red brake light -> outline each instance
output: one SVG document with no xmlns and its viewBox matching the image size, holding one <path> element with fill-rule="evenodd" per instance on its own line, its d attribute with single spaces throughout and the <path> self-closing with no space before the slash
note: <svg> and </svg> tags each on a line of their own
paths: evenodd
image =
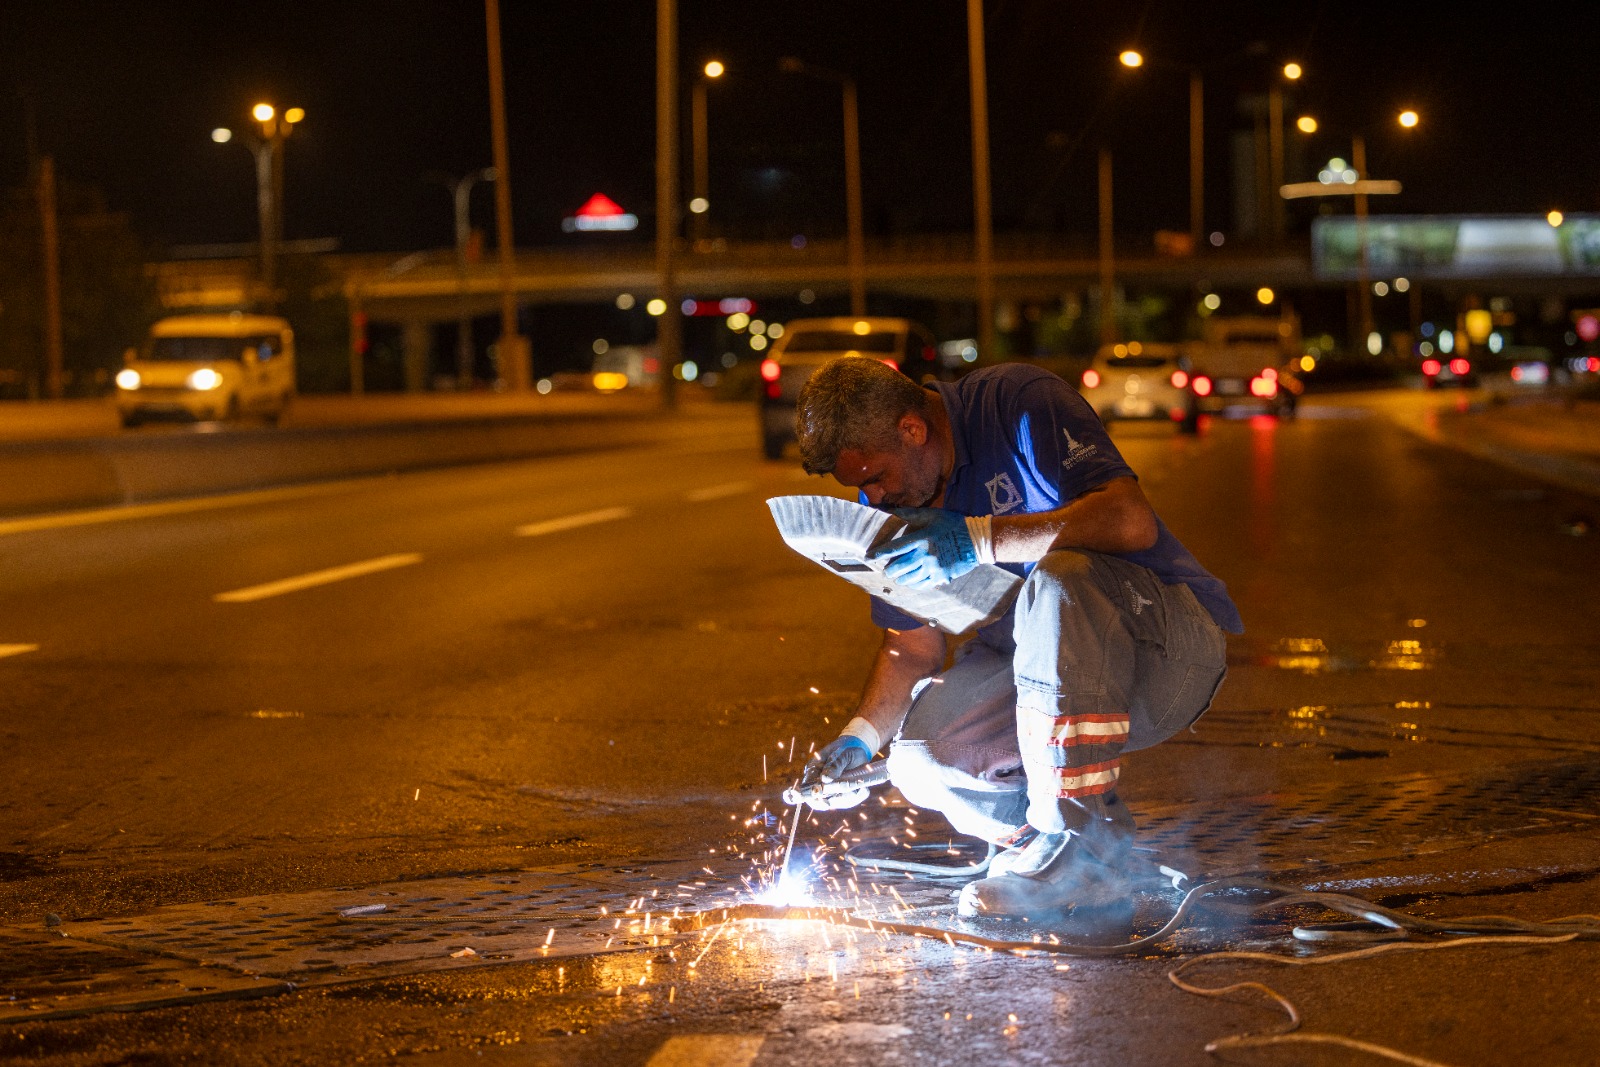
<svg viewBox="0 0 1600 1067">
<path fill-rule="evenodd" d="M 1468 360 L 1459 357 L 1452 360 L 1449 365 L 1451 372 L 1459 376 L 1465 376 L 1470 370 L 1470 364 Z"/>
<path fill-rule="evenodd" d="M 763 379 L 770 382 L 774 382 L 778 380 L 781 374 L 780 366 L 773 359 L 765 359 L 760 366 L 760 374 Z"/>
<path fill-rule="evenodd" d="M 1253 395 L 1263 398 L 1270 398 L 1277 393 L 1277 383 L 1263 375 L 1250 380 L 1250 390 Z"/>
<path fill-rule="evenodd" d="M 1173 372 L 1170 379 L 1172 386 L 1178 389 L 1182 389 L 1188 384 L 1189 378 L 1187 373 L 1180 369 Z"/>
<path fill-rule="evenodd" d="M 765 387 L 766 396 L 771 399 L 780 399 L 782 394 L 781 385 L 776 382 L 768 382 Z"/>
<path fill-rule="evenodd" d="M 1276 369 L 1268 367 L 1262 370 L 1260 377 L 1269 381 L 1276 381 L 1278 376 Z"/>
<path fill-rule="evenodd" d="M 1082 382 L 1084 387 L 1092 389 L 1097 387 L 1100 382 L 1100 375 L 1092 367 L 1084 371 L 1082 375 Z"/>
<path fill-rule="evenodd" d="M 1210 379 L 1203 375 L 1198 375 L 1193 378 L 1192 384 L 1193 390 L 1197 396 L 1206 397 L 1212 392 L 1212 383 Z"/>
<path fill-rule="evenodd" d="M 1440 361 L 1433 359 L 1425 359 L 1421 366 L 1422 373 L 1426 376 L 1431 377 L 1438 375 L 1441 369 L 1441 365 Z"/>
</svg>

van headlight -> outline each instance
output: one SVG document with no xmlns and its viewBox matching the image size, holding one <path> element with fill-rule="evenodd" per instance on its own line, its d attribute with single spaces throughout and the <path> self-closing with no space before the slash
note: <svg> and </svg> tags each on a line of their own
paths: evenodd
<svg viewBox="0 0 1600 1067">
<path fill-rule="evenodd" d="M 125 391 L 131 391 L 139 389 L 141 385 L 141 377 L 138 371 L 131 368 L 125 368 L 116 373 L 115 382 L 118 388 Z"/>
<path fill-rule="evenodd" d="M 202 368 L 195 371 L 188 376 L 187 381 L 189 388 L 202 391 L 214 390 L 222 384 L 222 375 L 212 368 Z"/>
</svg>

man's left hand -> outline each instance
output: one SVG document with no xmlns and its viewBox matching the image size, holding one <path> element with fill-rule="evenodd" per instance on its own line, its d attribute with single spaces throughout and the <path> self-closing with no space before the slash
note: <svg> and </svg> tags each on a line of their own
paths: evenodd
<svg viewBox="0 0 1600 1067">
<path fill-rule="evenodd" d="M 884 573 L 896 582 L 914 588 L 942 585 L 970 571 L 978 565 L 977 551 L 963 515 L 951 510 L 935 508 L 896 508 L 889 511 L 909 525 L 900 535 L 874 548 L 869 555 L 871 559 L 888 561 Z"/>
</svg>

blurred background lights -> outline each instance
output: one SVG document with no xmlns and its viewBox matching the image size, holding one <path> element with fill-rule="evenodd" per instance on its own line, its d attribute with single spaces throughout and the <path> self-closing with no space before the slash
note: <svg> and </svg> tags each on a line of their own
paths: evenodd
<svg viewBox="0 0 1600 1067">
<path fill-rule="evenodd" d="M 1560 227 L 1564 221 L 1564 216 L 1562 212 L 1558 210 L 1552 210 L 1547 214 L 1546 219 L 1550 226 L 1555 227 Z"/>
<path fill-rule="evenodd" d="M 1438 341 L 1438 347 L 1440 352 L 1447 355 L 1452 353 L 1454 348 L 1454 331 L 1444 330 L 1439 332 Z"/>
<path fill-rule="evenodd" d="M 814 291 L 808 288 L 800 290 L 797 296 L 800 303 L 809 305 L 814 302 L 816 298 Z"/>
<path fill-rule="evenodd" d="M 1318 124 L 1316 119 L 1309 115 L 1303 115 L 1296 119 L 1296 127 L 1303 133 L 1308 134 L 1312 134 L 1316 132 L 1318 128 Z"/>
<path fill-rule="evenodd" d="M 1394 279 L 1393 287 L 1396 292 L 1405 293 L 1410 289 L 1410 283 L 1407 278 L 1402 277 Z"/>
<path fill-rule="evenodd" d="M 696 197 L 689 201 L 688 207 L 689 211 L 694 214 L 705 214 L 709 209 L 709 201 L 703 197 Z"/>
<path fill-rule="evenodd" d="M 720 359 L 721 365 L 726 369 L 732 369 L 738 363 L 738 358 L 733 352 L 724 352 Z"/>
<path fill-rule="evenodd" d="M 1417 126 L 1419 121 L 1419 115 L 1413 110 L 1408 109 L 1401 112 L 1398 117 L 1398 121 L 1401 126 L 1408 129 Z"/>
<path fill-rule="evenodd" d="M 285 110 L 284 117 L 286 122 L 292 125 L 298 123 L 304 119 L 305 115 L 304 109 L 296 107 Z"/>
<path fill-rule="evenodd" d="M 1385 296 L 1389 293 L 1390 288 L 1387 282 L 1380 280 L 1373 283 L 1373 293 L 1378 296 Z"/>
<path fill-rule="evenodd" d="M 772 323 L 767 326 L 766 332 L 769 337 L 775 339 L 781 338 L 785 332 L 782 324 L 778 323 Z"/>
<path fill-rule="evenodd" d="M 1283 73 L 1284 77 L 1290 80 L 1298 80 L 1303 74 L 1303 69 L 1300 64 L 1293 62 L 1288 62 L 1283 68 Z"/>
<path fill-rule="evenodd" d="M 592 351 L 597 355 L 605 355 L 609 350 L 609 342 L 602 338 L 595 340 L 592 344 Z"/>
<path fill-rule="evenodd" d="M 1275 293 L 1270 287 L 1261 287 L 1256 292 L 1256 299 L 1263 305 L 1271 304 L 1275 298 Z"/>
<path fill-rule="evenodd" d="M 763 334 L 766 330 L 766 324 L 763 320 L 757 319 L 751 319 L 749 322 L 749 329 L 754 334 Z"/>
<path fill-rule="evenodd" d="M 1498 332 L 1492 332 L 1487 339 L 1487 346 L 1490 352 L 1497 354 L 1501 352 L 1504 347 L 1504 337 Z"/>
<path fill-rule="evenodd" d="M 736 312 L 728 316 L 726 320 L 726 324 L 728 328 L 734 331 L 741 331 L 747 327 L 750 322 L 750 316 L 743 312 Z"/>
<path fill-rule="evenodd" d="M 1314 370 L 1316 365 L 1316 360 L 1311 354 L 1304 354 L 1299 361 L 1299 365 L 1301 370 L 1308 373 Z"/>
<path fill-rule="evenodd" d="M 767 338 L 759 334 L 752 334 L 749 339 L 749 344 L 752 350 L 760 352 L 765 349 L 768 344 Z"/>
<path fill-rule="evenodd" d="M 653 316 L 659 316 L 665 313 L 666 309 L 665 301 L 657 298 L 650 300 L 646 306 L 647 313 Z"/>
<path fill-rule="evenodd" d="M 549 378 L 540 378 L 536 384 L 536 389 L 539 394 L 544 395 L 548 394 L 552 391 L 553 385 Z"/>
<path fill-rule="evenodd" d="M 265 123 L 271 121 L 275 114 L 275 110 L 272 105 L 265 103 L 258 103 L 252 109 L 252 116 L 259 122 Z"/>
<path fill-rule="evenodd" d="M 226 143 L 230 141 L 232 137 L 232 130 L 225 128 L 215 128 L 211 134 L 212 140 L 217 143 Z"/>
<path fill-rule="evenodd" d="M 632 294 L 626 293 L 622 293 L 616 297 L 615 306 L 621 310 L 629 310 L 635 306 L 635 299 Z"/>
<path fill-rule="evenodd" d="M 715 60 L 711 60 L 704 65 L 704 74 L 710 78 L 718 78 L 724 73 L 726 69 L 723 63 Z"/>
<path fill-rule="evenodd" d="M 1210 244 L 1214 247 L 1221 247 L 1224 243 L 1225 237 L 1221 231 L 1213 231 L 1208 238 Z"/>
<path fill-rule="evenodd" d="M 1202 300 L 1203 305 L 1209 310 L 1214 311 L 1220 308 L 1221 303 L 1221 299 L 1219 295 L 1215 293 L 1209 293 Z"/>
<path fill-rule="evenodd" d="M 1382 336 L 1378 331 L 1373 331 L 1368 334 L 1366 341 L 1366 347 L 1369 353 L 1374 356 L 1380 355 L 1383 349 L 1383 341 Z"/>
<path fill-rule="evenodd" d="M 1119 60 L 1124 66 L 1131 68 L 1137 68 L 1143 65 L 1144 59 L 1141 53 L 1135 50 L 1128 49 L 1120 53 Z"/>
</svg>

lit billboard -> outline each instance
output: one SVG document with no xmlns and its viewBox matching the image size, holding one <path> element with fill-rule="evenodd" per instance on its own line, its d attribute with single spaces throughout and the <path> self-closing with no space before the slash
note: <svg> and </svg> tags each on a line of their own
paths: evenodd
<svg viewBox="0 0 1600 1067">
<path fill-rule="evenodd" d="M 1566 214 L 1556 226 L 1544 216 L 1522 215 L 1372 215 L 1365 222 L 1369 277 L 1377 278 L 1402 277 L 1420 279 L 1580 276 L 1600 277 L 1600 214 Z M 1355 279 L 1361 276 L 1361 236 L 1357 219 L 1352 216 L 1325 216 L 1312 221 L 1312 265 L 1316 277 L 1332 280 Z"/>
</svg>

